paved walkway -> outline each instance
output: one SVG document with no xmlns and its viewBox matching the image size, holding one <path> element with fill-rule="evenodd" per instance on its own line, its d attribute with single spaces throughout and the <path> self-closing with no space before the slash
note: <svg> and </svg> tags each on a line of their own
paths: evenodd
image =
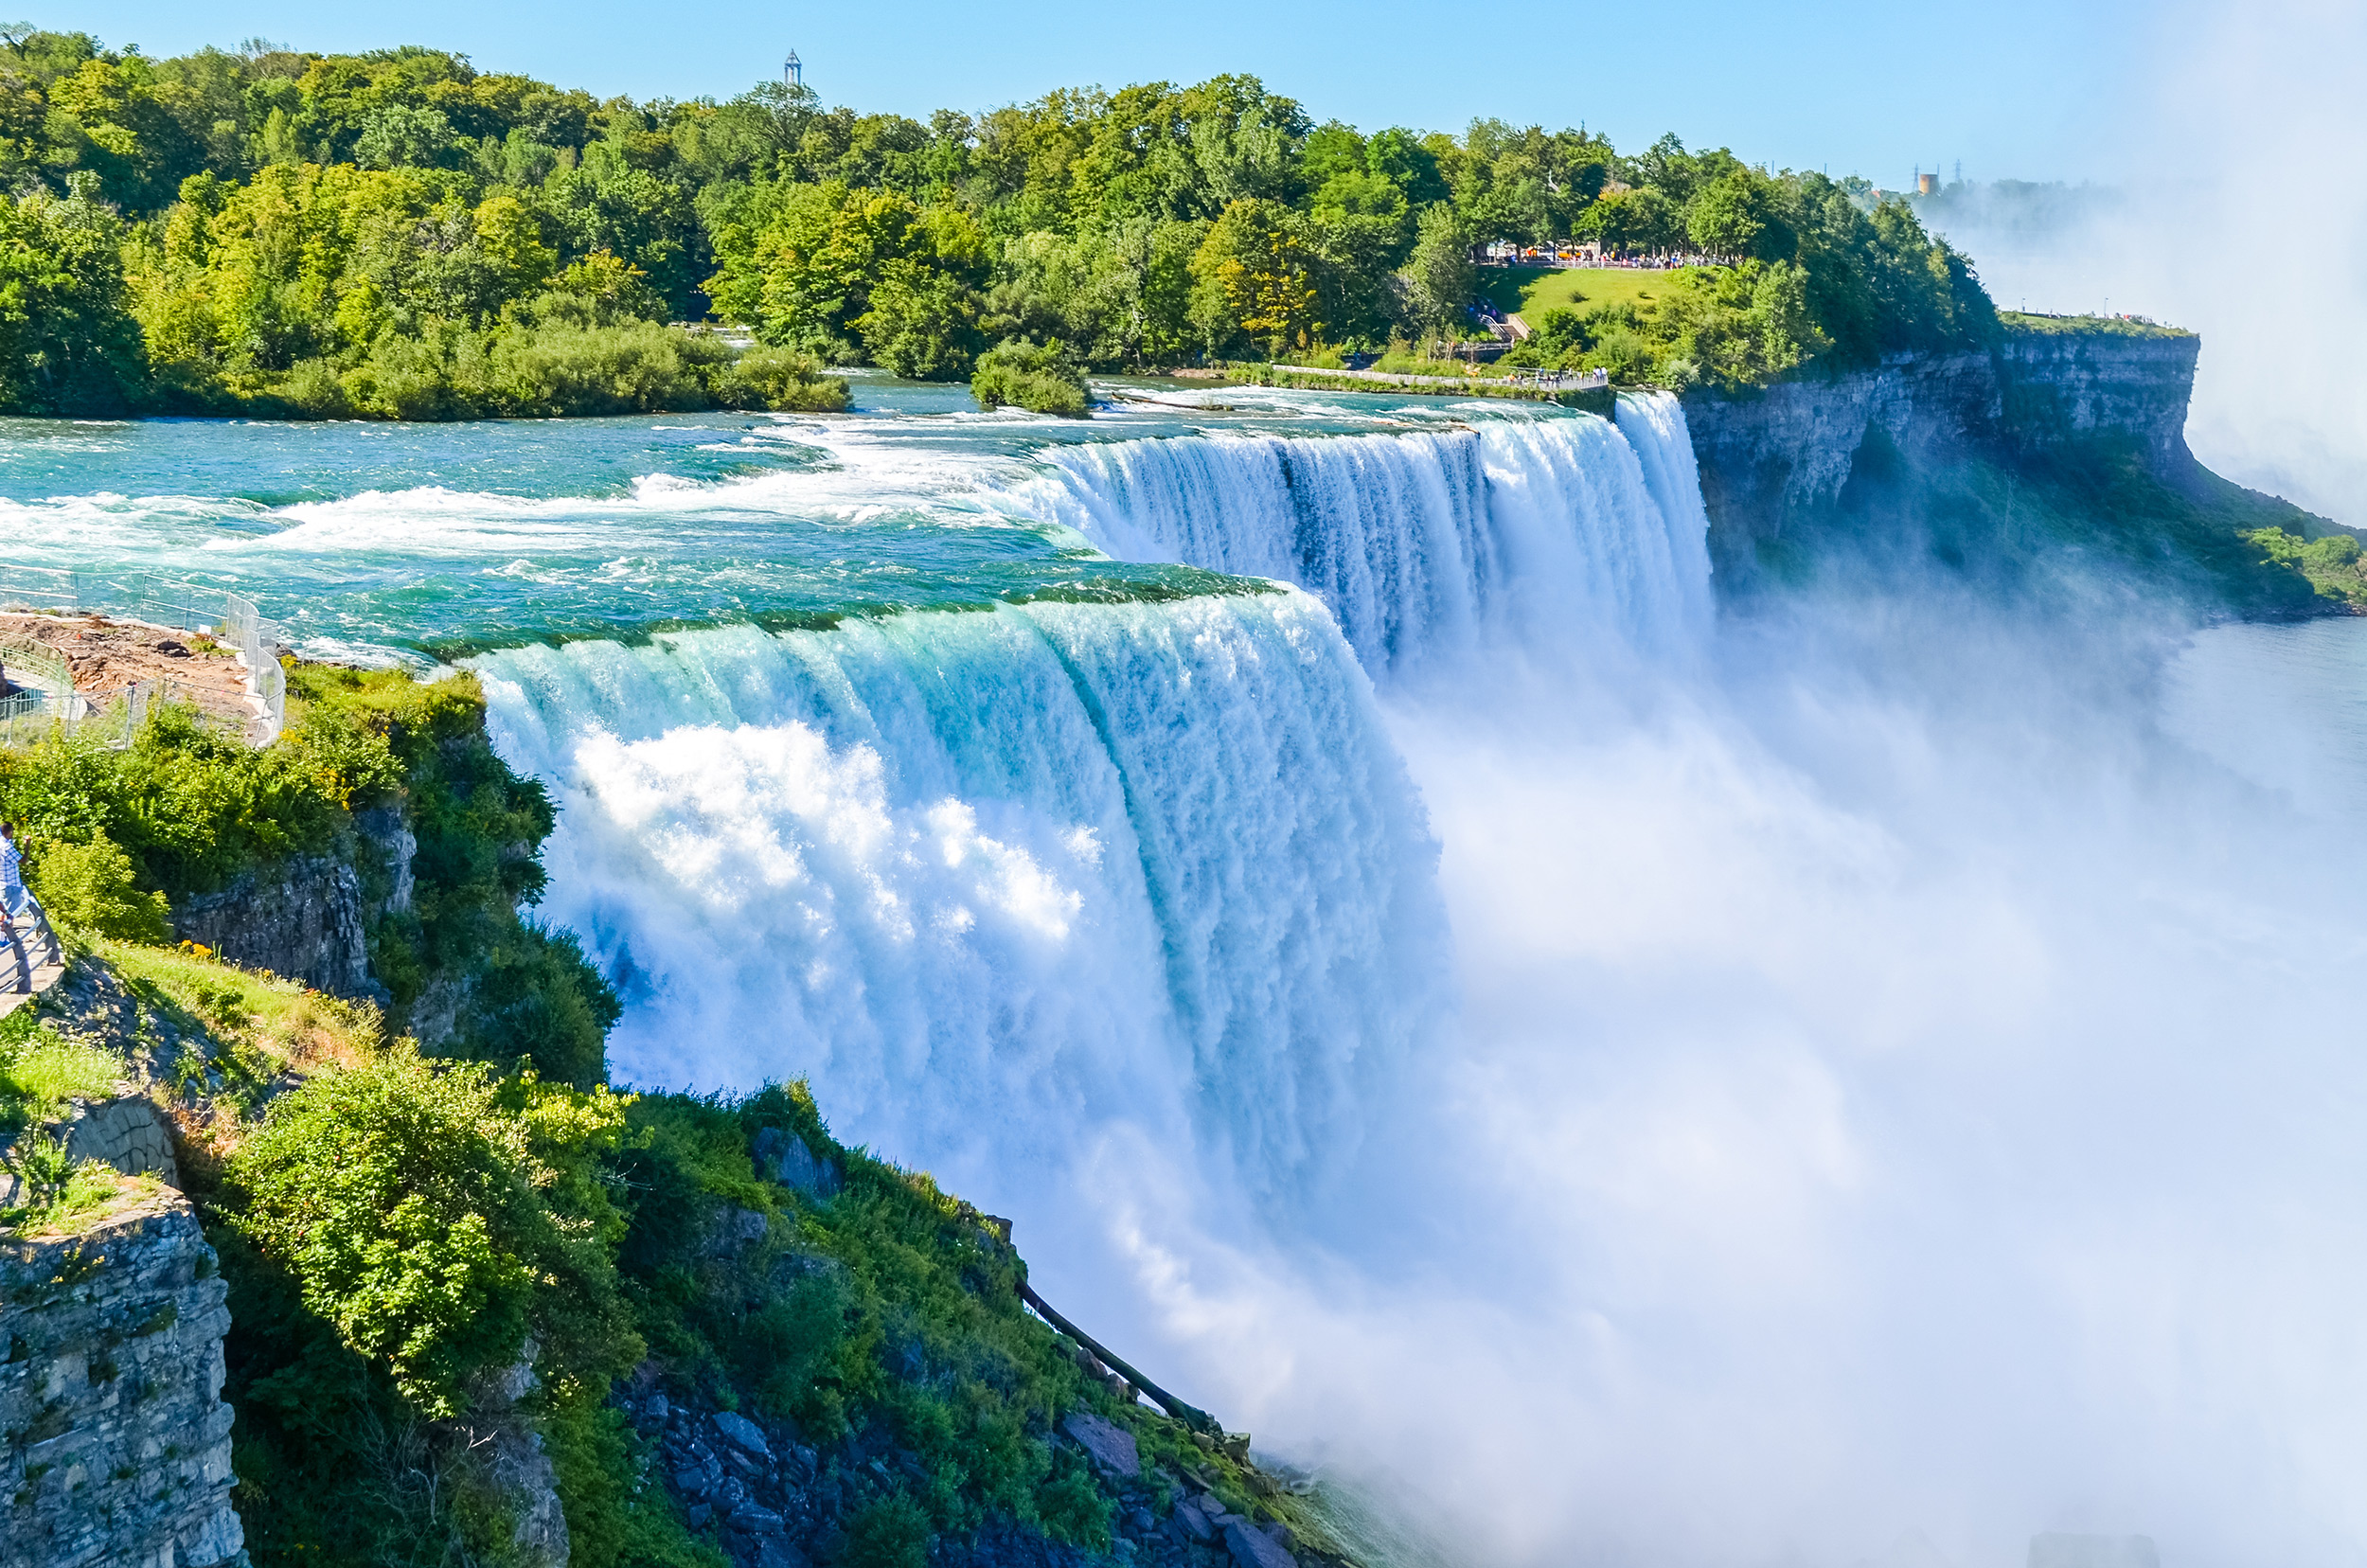
<svg viewBox="0 0 2367 1568">
<path fill-rule="evenodd" d="M 1273 364 L 1269 366 L 1274 371 L 1307 377 L 1345 378 L 1397 385 L 1430 385 L 1465 389 L 1480 386 L 1519 386 L 1549 391 L 1588 389 L 1610 384 L 1607 373 L 1596 371 L 1566 376 L 1559 381 L 1522 380 L 1506 377 L 1448 376 L 1387 373 L 1371 370 L 1331 369 Z"/>
<path fill-rule="evenodd" d="M 0 991 L 0 1019 L 5 1019 L 18 1007 L 35 1001 L 59 982 L 65 971 L 62 964 L 41 964 L 33 970 L 31 989 L 28 993 L 10 990 Z M 17 973 L 13 953 L 9 953 L 0 957 L 0 982 L 14 983 Z"/>
</svg>

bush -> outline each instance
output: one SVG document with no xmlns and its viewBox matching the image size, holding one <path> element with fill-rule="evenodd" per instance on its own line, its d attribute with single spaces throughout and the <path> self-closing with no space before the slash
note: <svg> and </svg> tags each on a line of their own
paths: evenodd
<svg viewBox="0 0 2367 1568">
<path fill-rule="evenodd" d="M 325 1073 L 275 1102 L 260 1127 L 229 1160 L 232 1226 L 297 1279 L 303 1306 L 332 1327 L 348 1349 L 388 1369 L 396 1391 L 422 1416 L 451 1419 L 470 1408 L 472 1381 L 515 1361 L 531 1326 L 580 1373 L 638 1358 L 632 1337 L 596 1324 L 614 1304 L 599 1224 L 564 1223 L 545 1200 L 557 1196 L 605 1207 L 596 1189 L 539 1157 L 575 1154 L 612 1138 L 623 1116 L 615 1097 L 541 1091 L 529 1080 L 505 1087 L 478 1064 L 438 1070 L 410 1050 L 398 1050 L 362 1067 Z M 583 1341 L 606 1337 L 605 1351 L 589 1351 Z M 538 1304 L 538 1285 L 560 1287 Z"/>
<path fill-rule="evenodd" d="M 170 940 L 169 901 L 163 894 L 138 891 L 131 859 L 102 830 L 84 844 L 54 843 L 43 848 L 29 879 L 33 891 L 54 922 L 95 935 L 137 942 L 161 943 Z"/>
<path fill-rule="evenodd" d="M 1090 399 L 1082 372 L 1064 344 L 1053 339 L 1041 347 L 1024 338 L 1008 339 L 981 357 L 970 386 L 981 406 L 988 411 L 1012 403 L 1034 412 L 1078 418 L 1087 417 Z"/>
<path fill-rule="evenodd" d="M 491 354 L 494 404 L 503 414 L 528 417 L 624 414 L 700 409 L 707 405 L 706 380 L 728 360 L 729 349 L 717 340 L 650 321 L 602 327 L 548 326 L 535 330 L 511 330 L 497 336 Z"/>
<path fill-rule="evenodd" d="M 840 1559 L 840 1568 L 925 1568 L 932 1525 L 926 1511 L 900 1491 L 858 1510 L 846 1523 L 846 1547 Z"/>
<path fill-rule="evenodd" d="M 792 349 L 759 346 L 742 354 L 738 362 L 713 378 L 714 400 L 727 407 L 790 412 L 843 412 L 849 402 L 849 386 L 845 379 L 824 375 L 822 362 L 810 354 Z"/>
</svg>

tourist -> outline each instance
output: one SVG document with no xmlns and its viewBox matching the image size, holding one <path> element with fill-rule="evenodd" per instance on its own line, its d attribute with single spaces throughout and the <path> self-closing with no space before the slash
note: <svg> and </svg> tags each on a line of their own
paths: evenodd
<svg viewBox="0 0 2367 1568">
<path fill-rule="evenodd" d="M 9 989 L 21 993 L 32 990 L 32 963 L 24 941 L 23 929 L 28 924 L 36 936 L 45 940 L 49 963 L 62 963 L 62 953 L 58 937 L 45 914 L 23 880 L 15 825 L 0 821 L 0 935 L 16 960 L 17 983 Z"/>
</svg>

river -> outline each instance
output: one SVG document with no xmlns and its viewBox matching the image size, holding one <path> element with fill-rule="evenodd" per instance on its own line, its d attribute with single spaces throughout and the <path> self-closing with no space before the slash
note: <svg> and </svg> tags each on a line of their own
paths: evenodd
<svg viewBox="0 0 2367 1568">
<path fill-rule="evenodd" d="M 0 510 L 14 567 L 154 574 L 248 593 L 309 653 L 476 669 L 503 753 L 561 802 L 544 917 L 575 927 L 628 1001 L 611 1058 L 628 1080 L 723 1090 L 805 1073 L 835 1128 L 1010 1216 L 1046 1293 L 1167 1383 L 1290 1458 L 1329 1465 L 1472 1561 L 2017 1563 L 2037 1531 L 2149 1532 L 2174 1563 L 2349 1560 L 2367 1535 L 2352 1482 L 2367 1452 L 2367 1333 L 2348 1305 L 2367 1283 L 2367 1063 L 2350 1047 L 2367 744 L 2367 622 L 2195 630 L 2144 617 L 2072 626 L 1950 595 L 1806 598 L 1720 615 L 1681 411 L 1665 397 L 1624 401 L 1617 422 L 1519 404 L 1144 385 L 1088 423 L 975 414 L 961 392 L 864 380 L 846 418 L 706 416 L 433 427 L 0 421 Z"/>
</svg>

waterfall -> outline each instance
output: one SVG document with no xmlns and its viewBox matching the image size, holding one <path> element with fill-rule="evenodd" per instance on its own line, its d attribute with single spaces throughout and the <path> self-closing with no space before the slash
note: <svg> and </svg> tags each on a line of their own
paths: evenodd
<svg viewBox="0 0 2367 1568">
<path fill-rule="evenodd" d="M 1112 554 L 1294 581 L 1324 600 L 1368 670 L 1400 670 L 1439 650 L 1484 643 L 1538 649 L 1611 640 L 1650 654 L 1697 641 L 1711 617 L 1705 515 L 1681 405 L 1670 394 L 1624 397 L 1617 423 L 1586 415 L 1493 414 L 1455 427 L 1376 436 L 1289 436 L 1245 433 L 1067 446 L 1046 454 L 1059 476 L 1040 490 L 1042 507 Z"/>
<path fill-rule="evenodd" d="M 981 1107 L 995 1107 L 993 1167 L 1071 1151 L 1078 1126 L 1132 1125 L 1232 1170 L 1223 1185 L 1276 1191 L 1335 1164 L 1362 1131 L 1371 1081 L 1433 1032 L 1451 971 L 1425 816 L 1381 722 L 1371 684 L 1432 657 L 1607 639 L 1645 655 L 1698 636 L 1709 615 L 1702 515 L 1674 399 L 1631 402 L 1621 420 L 1515 410 L 1428 429 L 1352 436 L 1197 435 L 1054 448 L 966 482 L 984 513 L 1063 521 L 1116 553 L 1183 561 L 1278 585 L 1131 603 L 1033 603 L 850 618 L 831 630 L 721 629 L 508 650 L 478 659 L 504 757 L 549 781 L 561 807 L 546 916 L 576 929 L 629 1002 L 611 1057 L 632 1081 L 737 1088 L 804 1071 L 851 1133 L 936 1162 L 979 1140 Z"/>
<path fill-rule="evenodd" d="M 561 809 L 546 915 L 577 929 L 630 1004 L 610 1050 L 619 1071 L 637 1082 L 743 1087 L 806 1071 L 844 1128 L 915 1157 L 939 1158 L 992 1131 L 1001 1161 L 1067 1149 L 1077 1125 L 1127 1121 L 1230 1163 L 1251 1191 L 1293 1181 L 1356 1135 L 1357 1079 L 1410 1047 L 1434 1013 L 1446 966 L 1427 829 L 1364 677 L 1320 604 L 1289 590 L 1129 605 L 1042 604 L 853 621 L 832 632 L 704 631 L 663 635 L 643 648 L 596 641 L 509 650 L 479 660 L 502 755 L 551 781 Z"/>
</svg>

